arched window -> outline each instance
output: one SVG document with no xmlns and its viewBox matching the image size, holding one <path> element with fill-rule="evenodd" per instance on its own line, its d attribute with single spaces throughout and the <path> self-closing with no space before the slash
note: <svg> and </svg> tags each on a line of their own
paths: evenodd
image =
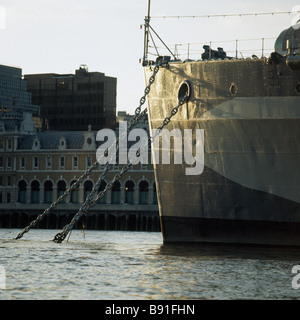
<svg viewBox="0 0 300 320">
<path fill-rule="evenodd" d="M 32 181 L 31 186 L 31 203 L 36 204 L 40 202 L 40 184 L 37 180 L 33 180 L 35 181 Z"/>
<path fill-rule="evenodd" d="M 66 182 L 62 180 L 60 180 L 59 182 L 58 180 L 57 187 L 57 198 L 58 198 L 65 193 L 66 189 Z M 64 203 L 66 202 L 66 199 L 65 199 L 61 202 Z"/>
<path fill-rule="evenodd" d="M 148 204 L 149 194 L 149 186 L 148 182 L 143 180 L 139 184 L 139 203 L 142 204 Z"/>
<path fill-rule="evenodd" d="M 70 202 L 76 204 L 78 204 L 80 202 L 79 197 L 79 186 L 78 186 L 73 190 L 71 191 Z M 76 182 L 75 180 L 71 182 L 70 186 L 72 186 L 72 184 Z"/>
<path fill-rule="evenodd" d="M 45 181 L 44 186 L 44 203 L 49 204 L 53 202 L 53 184 L 50 180 L 46 180 L 48 181 Z"/>
<path fill-rule="evenodd" d="M 120 204 L 120 200 L 121 186 L 119 181 L 116 181 L 113 186 L 111 190 L 111 203 L 114 204 Z"/>
<path fill-rule="evenodd" d="M 104 190 L 107 184 L 105 181 L 101 181 L 100 188 L 99 186 L 98 193 Z M 105 204 L 106 202 L 106 194 L 107 194 L 106 192 L 102 198 L 97 200 L 97 203 L 101 204 Z"/>
<path fill-rule="evenodd" d="M 130 180 L 126 182 L 125 187 L 125 203 L 132 204 L 134 204 L 134 191 L 135 185 L 133 181 Z"/>
<path fill-rule="evenodd" d="M 93 183 L 89 180 L 87 180 L 84 184 L 84 199 L 86 199 L 88 195 L 89 195 L 93 188 Z"/>
<path fill-rule="evenodd" d="M 153 204 L 156 205 L 158 204 L 157 195 L 156 188 L 156 184 L 154 181 L 153 186 Z"/>
<path fill-rule="evenodd" d="M 23 180 L 21 180 L 18 184 L 18 202 L 22 203 L 26 203 L 27 201 L 27 183 Z"/>
</svg>

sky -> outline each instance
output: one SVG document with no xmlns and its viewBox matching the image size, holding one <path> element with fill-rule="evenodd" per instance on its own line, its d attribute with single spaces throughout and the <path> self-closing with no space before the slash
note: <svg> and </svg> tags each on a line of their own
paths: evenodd
<svg viewBox="0 0 300 320">
<path fill-rule="evenodd" d="M 148 0 L 6 0 L 0 0 L 0 64 L 22 67 L 23 74 L 44 73 L 73 73 L 82 64 L 87 64 L 89 71 L 98 71 L 117 78 L 117 111 L 124 110 L 132 114 L 144 92 L 145 85 L 142 65 L 138 62 L 143 55 L 144 32 L 140 28 L 147 13 Z M 202 44 L 212 43 L 213 48 L 221 47 L 232 55 L 236 53 L 230 51 L 235 49 L 235 39 L 257 39 L 266 38 L 265 49 L 272 49 L 276 37 L 285 29 L 291 26 L 291 22 L 295 15 L 275 15 L 271 16 L 179 19 L 151 18 L 151 25 L 173 52 L 177 46 L 178 53 L 187 54 L 187 43 L 190 43 L 190 54 L 194 53 L 200 59 Z M 203 1 L 199 0 L 151 0 L 151 16 L 231 14 L 235 13 L 290 12 L 299 2 L 287 0 L 250 0 Z M 260 48 L 262 40 L 247 42 L 239 42 L 242 52 L 242 45 L 252 49 Z M 158 40 L 155 40 L 161 54 L 164 53 Z M 243 57 L 248 54 L 245 50 Z"/>
</svg>

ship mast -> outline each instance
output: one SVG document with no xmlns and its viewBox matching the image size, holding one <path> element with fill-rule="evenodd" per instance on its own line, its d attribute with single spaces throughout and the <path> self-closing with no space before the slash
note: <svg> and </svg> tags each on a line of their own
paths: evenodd
<svg viewBox="0 0 300 320">
<path fill-rule="evenodd" d="M 151 0 L 148 0 L 148 14 L 145 18 L 144 42 L 144 49 L 143 62 L 143 66 L 145 66 L 147 65 L 148 55 L 149 35 L 149 31 L 150 17 L 150 8 Z"/>
</svg>

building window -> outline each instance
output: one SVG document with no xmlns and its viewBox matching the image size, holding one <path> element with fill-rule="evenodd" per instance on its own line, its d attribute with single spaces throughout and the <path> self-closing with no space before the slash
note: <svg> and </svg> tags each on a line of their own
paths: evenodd
<svg viewBox="0 0 300 320">
<path fill-rule="evenodd" d="M 34 180 L 31 184 L 31 203 L 36 204 L 40 202 L 40 183 L 36 180 Z"/>
<path fill-rule="evenodd" d="M 7 203 L 10 203 L 11 201 L 11 194 L 9 193 L 7 193 Z"/>
<path fill-rule="evenodd" d="M 49 154 L 46 158 L 46 170 L 51 170 L 52 168 L 52 158 Z"/>
<path fill-rule="evenodd" d="M 0 192 L 0 203 L 4 202 L 2 200 L 2 192 Z"/>
<path fill-rule="evenodd" d="M 0 150 L 4 150 L 4 147 L 3 138 L 0 138 Z"/>
<path fill-rule="evenodd" d="M 89 180 L 85 182 L 84 185 L 84 199 L 86 199 L 92 190 L 93 188 L 93 183 Z"/>
<path fill-rule="evenodd" d="M 39 165 L 39 159 L 36 155 L 33 159 L 33 170 L 37 170 Z"/>
<path fill-rule="evenodd" d="M 49 204 L 51 204 L 53 201 L 53 183 L 49 180 L 44 183 L 44 203 Z"/>
<path fill-rule="evenodd" d="M 12 161 L 11 162 L 11 157 L 7 157 L 7 169 L 11 169 Z"/>
<path fill-rule="evenodd" d="M 3 176 L 0 176 L 0 186 L 3 186 Z"/>
<path fill-rule="evenodd" d="M 64 156 L 60 156 L 59 161 L 59 169 L 65 169 L 65 157 Z"/>
<path fill-rule="evenodd" d="M 139 187 L 139 204 L 148 204 L 149 190 L 149 186 L 148 182 L 143 180 L 143 181 L 140 182 Z"/>
<path fill-rule="evenodd" d="M 3 166 L 3 157 L 0 157 L 0 167 L 2 170 Z"/>
<path fill-rule="evenodd" d="M 72 169 L 74 170 L 78 170 L 78 157 L 77 156 L 73 156 L 72 161 Z"/>
<path fill-rule="evenodd" d="M 130 180 L 126 182 L 125 187 L 125 203 L 132 204 L 134 204 L 134 193 L 135 185 L 133 181 Z"/>
<path fill-rule="evenodd" d="M 113 186 L 111 190 L 111 203 L 114 204 L 120 204 L 120 198 L 121 190 L 121 186 L 119 181 L 116 181 L 113 185 Z"/>
<path fill-rule="evenodd" d="M 27 197 L 27 183 L 23 180 L 21 180 L 18 184 L 18 201 L 21 203 L 26 203 Z"/>
<path fill-rule="evenodd" d="M 9 138 L 7 140 L 7 150 L 12 150 L 12 140 L 13 139 Z"/>
<path fill-rule="evenodd" d="M 104 193 L 102 197 L 97 200 L 97 203 L 101 204 L 105 204 L 106 202 L 106 197 L 107 193 Z M 106 188 L 107 183 L 105 181 L 101 181 L 101 182 L 100 186 L 98 190 L 98 194 Z"/>
<path fill-rule="evenodd" d="M 65 181 L 61 180 L 57 183 L 57 198 L 58 198 L 64 194 L 66 190 L 66 185 Z M 61 199 L 61 203 L 66 203 L 66 199 L 65 197 L 62 201 Z"/>
<path fill-rule="evenodd" d="M 25 157 L 22 156 L 20 159 L 20 169 L 23 170 L 25 169 Z"/>
<path fill-rule="evenodd" d="M 74 203 L 77 204 L 80 202 L 79 196 L 79 192 L 80 192 L 79 186 L 78 186 L 73 190 L 71 192 L 70 199 L 70 203 Z M 71 186 L 73 186 L 71 185 L 77 181 L 72 181 L 70 185 Z"/>
<path fill-rule="evenodd" d="M 7 186 L 11 186 L 11 176 L 7 176 Z"/>
<path fill-rule="evenodd" d="M 87 156 L 86 159 L 86 168 L 87 170 L 90 166 L 91 168 L 92 162 L 91 157 L 89 156 Z"/>
</svg>

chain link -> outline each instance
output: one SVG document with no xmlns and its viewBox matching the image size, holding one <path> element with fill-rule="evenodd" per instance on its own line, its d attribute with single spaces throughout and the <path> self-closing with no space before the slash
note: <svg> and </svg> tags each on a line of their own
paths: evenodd
<svg viewBox="0 0 300 320">
<path fill-rule="evenodd" d="M 91 166 L 77 181 L 72 184 L 70 188 L 66 190 L 64 194 L 62 195 L 54 202 L 41 214 L 26 227 L 16 236 L 15 240 L 22 238 L 25 233 L 29 232 L 32 227 L 33 227 L 47 215 L 60 203 L 90 175 L 92 171 L 96 169 L 99 164 L 96 160 Z M 141 113 L 141 109 L 146 100 L 146 96 L 149 94 L 151 87 L 155 80 L 156 74 L 158 73 L 159 69 L 162 64 L 162 61 L 159 61 L 155 67 L 151 76 L 149 79 L 149 83 L 146 87 L 144 91 L 144 95 L 141 97 L 139 106 L 135 109 L 135 115 L 131 119 L 128 127 L 127 132 L 134 128 L 139 121 L 144 117 L 147 112 L 147 108 Z M 97 182 L 98 188 L 103 180 L 105 179 L 107 173 L 111 168 L 109 161 L 108 161 L 101 176 L 100 177 Z M 85 208 L 86 204 L 90 201 L 95 192 L 93 192 L 95 188 L 93 188 L 92 192 L 91 192 L 82 206 Z M 118 150 L 119 144 L 120 139 L 126 132 L 116 141 L 116 146 Z M 107 154 L 109 149 L 104 152 Z"/>
<path fill-rule="evenodd" d="M 81 217 L 83 215 L 87 213 L 89 209 L 95 205 L 99 199 L 103 198 L 106 192 L 112 188 L 115 182 L 119 181 L 122 178 L 123 174 L 127 172 L 134 164 L 131 161 L 122 168 L 121 172 L 114 176 L 114 178 L 106 185 L 105 189 L 98 193 L 94 200 L 94 196 L 99 187 L 102 180 L 98 180 L 89 196 L 88 196 L 86 200 L 72 220 L 69 224 L 65 226 L 63 230 L 54 237 L 53 241 L 59 243 L 60 243 L 67 237 L 68 233 L 72 230 L 74 226 Z M 187 94 L 180 99 L 178 105 L 172 109 L 170 115 L 164 119 L 163 123 L 160 127 L 156 129 L 155 133 L 150 137 L 147 142 L 142 148 L 142 150 L 148 146 L 149 142 L 152 143 L 157 135 L 159 135 L 162 130 L 170 121 L 173 116 L 176 115 L 179 109 L 184 103 L 188 101 L 189 98 Z M 136 156 L 139 157 L 141 151 L 139 148 L 136 153 Z"/>
</svg>

